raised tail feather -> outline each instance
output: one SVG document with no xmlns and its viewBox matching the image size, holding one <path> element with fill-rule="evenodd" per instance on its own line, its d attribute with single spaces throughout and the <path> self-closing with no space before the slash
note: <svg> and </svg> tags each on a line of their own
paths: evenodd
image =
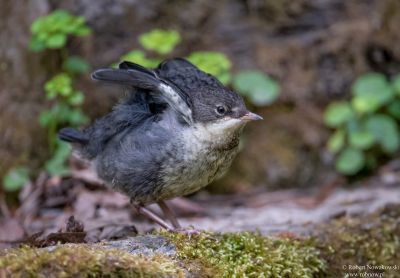
<svg viewBox="0 0 400 278">
<path fill-rule="evenodd" d="M 74 143 L 87 144 L 89 141 L 89 139 L 87 135 L 80 131 L 76 129 L 72 128 L 64 128 L 58 131 L 58 137 L 62 140 L 67 142 Z"/>
</svg>

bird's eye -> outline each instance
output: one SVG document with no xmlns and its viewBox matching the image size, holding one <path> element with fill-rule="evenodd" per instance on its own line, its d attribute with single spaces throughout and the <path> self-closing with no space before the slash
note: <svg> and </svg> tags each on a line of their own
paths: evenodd
<svg viewBox="0 0 400 278">
<path fill-rule="evenodd" d="M 221 106 L 217 106 L 216 108 L 216 112 L 220 115 L 224 115 L 226 113 L 226 109 L 225 107 L 220 105 Z"/>
</svg>

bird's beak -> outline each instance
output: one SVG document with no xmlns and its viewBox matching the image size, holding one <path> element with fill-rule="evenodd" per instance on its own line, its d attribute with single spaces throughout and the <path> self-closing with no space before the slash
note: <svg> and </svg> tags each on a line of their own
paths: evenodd
<svg viewBox="0 0 400 278">
<path fill-rule="evenodd" d="M 264 119 L 260 116 L 254 113 L 250 112 L 249 112 L 247 113 L 243 116 L 240 119 L 244 121 L 262 120 Z"/>
</svg>

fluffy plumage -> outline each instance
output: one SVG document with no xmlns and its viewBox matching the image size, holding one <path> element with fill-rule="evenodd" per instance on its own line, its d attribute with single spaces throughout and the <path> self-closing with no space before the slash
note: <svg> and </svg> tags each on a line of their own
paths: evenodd
<svg viewBox="0 0 400 278">
<path fill-rule="evenodd" d="M 191 193 L 203 187 L 227 170 L 237 152 L 240 134 L 245 123 L 242 119 L 248 112 L 241 97 L 223 86 L 217 79 L 203 72 L 184 59 L 172 59 L 162 63 L 154 71 L 129 62 L 120 63 L 119 69 L 104 69 L 96 71 L 92 75 L 94 79 L 124 85 L 130 87 L 131 92 L 125 100 L 114 108 L 112 112 L 96 121 L 90 126 L 81 131 L 68 128 L 60 130 L 59 135 L 61 139 L 73 143 L 82 156 L 92 161 L 99 176 L 110 186 L 127 194 L 136 203 L 142 205 Z"/>
</svg>

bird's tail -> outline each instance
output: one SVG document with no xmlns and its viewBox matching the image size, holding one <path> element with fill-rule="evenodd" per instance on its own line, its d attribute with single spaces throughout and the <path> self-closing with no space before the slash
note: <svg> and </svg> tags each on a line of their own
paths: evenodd
<svg viewBox="0 0 400 278">
<path fill-rule="evenodd" d="M 61 140 L 71 143 L 75 143 L 86 144 L 89 142 L 89 139 L 87 135 L 81 131 L 78 130 L 73 128 L 64 128 L 60 130 L 59 129 L 58 136 Z"/>
</svg>

